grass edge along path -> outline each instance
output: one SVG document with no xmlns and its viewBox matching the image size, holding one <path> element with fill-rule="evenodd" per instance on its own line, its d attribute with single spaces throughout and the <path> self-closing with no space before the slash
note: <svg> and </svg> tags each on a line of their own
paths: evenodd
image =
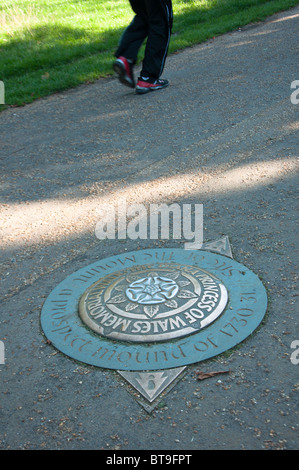
<svg viewBox="0 0 299 470">
<path fill-rule="evenodd" d="M 8 77 L 2 76 L 0 71 L 0 80 L 4 82 L 5 91 L 4 104 L 0 104 L 0 112 L 11 106 L 21 106 L 32 102 L 40 98 L 75 87 L 81 84 L 94 82 L 96 79 L 112 76 L 113 51 L 110 46 L 110 49 L 98 50 L 84 55 L 84 51 L 77 57 L 71 60 L 53 65 L 46 64 L 40 68 L 33 68 Z M 249 24 L 263 21 L 273 14 L 290 9 L 298 5 L 299 1 L 291 0 L 273 0 L 265 3 L 255 4 L 236 12 L 232 9 L 231 13 L 229 8 L 217 17 L 211 14 L 211 18 L 200 23 L 192 21 L 192 10 L 187 8 L 185 13 L 179 13 L 176 18 L 175 1 L 174 6 L 174 27 L 169 49 L 169 55 L 203 42 L 219 35 L 234 31 Z M 116 42 L 123 28 L 114 32 L 114 36 Z M 140 52 L 141 58 L 144 49 L 144 45 Z M 114 49 L 118 43 L 114 42 Z"/>
</svg>

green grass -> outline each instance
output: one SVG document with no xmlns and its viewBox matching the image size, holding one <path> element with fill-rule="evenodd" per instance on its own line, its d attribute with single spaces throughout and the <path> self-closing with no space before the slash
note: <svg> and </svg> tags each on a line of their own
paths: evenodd
<svg viewBox="0 0 299 470">
<path fill-rule="evenodd" d="M 107 76 L 112 73 L 113 55 L 122 32 L 133 16 L 128 0 L 2 0 L 0 7 L 0 79 L 5 83 L 5 101 L 7 105 L 22 105 L 38 98 Z M 286 10 L 299 4 L 299 0 L 173 0 L 174 14 L 174 25 L 169 54 L 253 22 L 259 21 L 276 12 Z M 143 48 L 139 56 L 142 58 Z"/>
</svg>

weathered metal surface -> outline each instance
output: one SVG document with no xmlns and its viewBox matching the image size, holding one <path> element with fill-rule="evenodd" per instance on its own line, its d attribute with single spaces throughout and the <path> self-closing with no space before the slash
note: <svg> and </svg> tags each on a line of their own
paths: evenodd
<svg viewBox="0 0 299 470">
<path fill-rule="evenodd" d="M 89 288 L 82 297 L 79 306 L 80 316 L 85 324 L 101 335 L 119 340 L 148 343 L 162 341 L 184 336 L 191 334 L 207 326 L 221 315 L 227 303 L 228 297 L 227 291 L 223 283 L 207 272 L 196 267 L 171 263 L 157 263 L 153 265 L 139 265 L 132 268 L 124 269 L 104 277 Z"/>
<path fill-rule="evenodd" d="M 120 254 L 94 263 L 72 274 L 54 289 L 47 299 L 42 309 L 41 324 L 45 334 L 55 347 L 70 357 L 85 363 L 109 369 L 133 371 L 149 371 L 170 369 L 184 366 L 202 361 L 217 355 L 241 342 L 255 330 L 265 316 L 267 305 L 267 297 L 265 289 L 258 277 L 249 269 L 228 257 L 202 250 L 164 249 L 151 249 Z M 89 292 L 104 282 L 105 278 L 109 289 L 101 294 L 104 309 L 112 315 L 116 309 L 133 315 L 135 308 L 130 310 L 135 301 L 137 314 L 144 317 L 135 320 L 144 323 L 138 327 L 144 330 L 140 339 L 133 338 L 133 332 L 126 342 L 123 337 L 110 337 L 114 328 L 100 330 L 105 325 L 98 323 L 98 333 L 79 316 L 79 303 L 85 301 Z M 203 272 L 216 283 L 215 292 L 219 295 L 204 299 L 211 310 L 202 308 L 205 289 L 201 286 L 199 277 Z M 176 308 L 180 309 L 179 318 L 184 319 L 186 325 L 177 319 L 178 328 L 170 329 L 170 318 L 175 318 L 173 312 Z M 120 295 L 126 296 L 125 301 L 108 303 L 117 285 L 120 289 Z M 190 291 L 197 298 L 185 299 L 177 297 L 183 288 Z M 191 308 L 210 314 L 197 319 L 193 314 L 203 315 Z M 177 301 L 177 307 L 170 308 L 165 302 Z M 129 273 L 137 273 L 137 279 L 125 278 Z M 165 332 L 161 331 L 163 323 L 153 323 L 165 320 Z M 142 289 L 146 289 L 145 295 L 151 293 L 152 297 L 142 296 Z M 179 272 L 179 276 L 175 279 L 169 274 Z M 161 327 L 155 339 L 154 328 Z M 179 281 L 191 283 L 187 286 L 179 285 Z M 110 316 L 110 322 L 119 321 L 120 313 L 116 320 Z M 129 318 L 133 324 L 132 317 L 122 317 L 121 320 Z M 115 284 L 110 282 L 115 275 Z M 144 311 L 149 305 L 153 309 Z M 196 300 L 193 305 L 187 303 Z"/>
</svg>

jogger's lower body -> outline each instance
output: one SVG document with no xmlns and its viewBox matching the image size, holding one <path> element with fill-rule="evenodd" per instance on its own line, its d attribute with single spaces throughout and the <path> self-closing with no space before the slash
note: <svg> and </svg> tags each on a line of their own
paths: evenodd
<svg viewBox="0 0 299 470">
<path fill-rule="evenodd" d="M 130 0 L 131 6 L 136 15 L 131 23 L 124 32 L 122 36 L 117 50 L 115 54 L 117 57 L 123 56 L 135 63 L 137 59 L 138 52 L 143 42 L 147 39 L 141 74 L 143 76 L 149 77 L 153 79 L 158 79 L 161 75 L 163 71 L 168 50 L 172 25 L 172 5 L 171 0 Z"/>
</svg>

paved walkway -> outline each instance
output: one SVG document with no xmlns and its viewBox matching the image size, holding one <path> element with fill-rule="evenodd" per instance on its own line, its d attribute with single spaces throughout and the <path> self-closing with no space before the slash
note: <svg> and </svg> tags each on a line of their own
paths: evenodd
<svg viewBox="0 0 299 470">
<path fill-rule="evenodd" d="M 1 148 L 0 152 L 1 174 L 1 323 L 0 338 L 5 344 L 6 362 L 1 366 L 0 449 L 145 449 L 153 450 L 232 449 L 297 449 L 299 443 L 298 416 L 299 366 L 291 363 L 291 343 L 299 338 L 296 301 L 296 211 L 299 105 L 291 104 L 291 83 L 298 79 L 299 7 L 271 18 L 266 22 L 217 38 L 168 58 L 164 76 L 172 83 L 168 89 L 138 97 L 113 77 L 41 100 L 23 108 L 12 108 L 0 114 Z M 204 203 L 204 241 L 229 236 L 235 259 L 257 272 L 268 289 L 270 304 L 266 321 L 260 329 L 238 349 L 213 361 L 197 365 L 205 372 L 230 369 L 231 374 L 198 382 L 192 368 L 166 397 L 159 408 L 149 415 L 112 373 L 78 364 L 56 351 L 46 343 L 40 328 L 39 317 L 42 304 L 53 288 L 68 275 L 100 258 L 137 248 L 131 240 L 99 242 L 93 234 L 102 203 L 116 203 L 120 196 L 131 202 L 182 202 Z M 154 246 L 149 240 L 138 243 L 139 248 Z"/>
</svg>

